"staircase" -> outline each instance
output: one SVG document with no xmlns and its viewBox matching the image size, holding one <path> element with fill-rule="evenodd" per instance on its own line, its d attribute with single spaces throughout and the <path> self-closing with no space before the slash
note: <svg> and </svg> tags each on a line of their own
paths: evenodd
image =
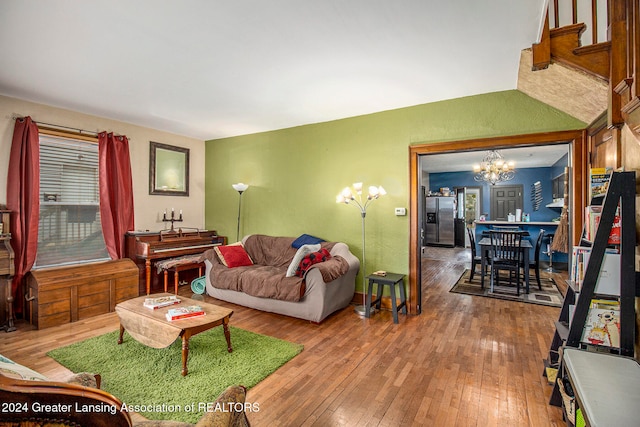
<svg viewBox="0 0 640 427">
<path fill-rule="evenodd" d="M 598 77 L 608 84 L 608 127 L 620 127 L 626 123 L 636 132 L 640 130 L 640 5 L 637 0 L 549 0 L 539 43 L 532 45 L 532 70 L 544 70 L 553 62 L 560 63 Z M 578 17 L 584 18 L 588 23 L 578 22 Z M 590 23 L 591 33 L 584 33 L 588 28 Z M 599 41 L 604 36 L 607 40 Z"/>
<path fill-rule="evenodd" d="M 533 66 L 535 70 L 545 69 L 551 64 L 551 59 L 593 74 L 608 81 L 609 77 L 611 41 L 607 41 L 585 46 L 581 45 L 581 36 L 587 27 L 583 22 L 552 29 L 543 35 L 546 39 L 532 46 L 533 54 Z"/>
</svg>

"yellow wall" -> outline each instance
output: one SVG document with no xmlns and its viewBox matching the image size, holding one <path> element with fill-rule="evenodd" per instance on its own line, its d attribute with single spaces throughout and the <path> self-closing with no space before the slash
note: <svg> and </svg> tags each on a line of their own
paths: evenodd
<svg viewBox="0 0 640 427">
<path fill-rule="evenodd" d="M 206 176 L 206 224 L 235 241 L 237 226 L 238 193 L 231 188 L 232 183 L 241 181 L 251 185 L 242 197 L 242 216 L 240 236 L 256 233 L 295 237 L 305 232 L 330 241 L 341 241 L 348 244 L 353 254 L 362 259 L 361 215 L 354 207 L 335 204 L 336 195 L 345 187 L 361 181 L 365 186 L 382 185 L 388 194 L 373 203 L 366 215 L 366 271 L 383 270 L 406 274 L 409 267 L 409 216 L 395 216 L 395 207 L 409 208 L 409 145 L 422 143 L 524 134 L 584 128 L 585 124 L 516 90 L 510 90 L 472 96 L 392 110 L 327 122 L 215 140 L 206 141 L 207 165 L 212 165 Z M 357 283 L 361 283 L 362 277 L 360 272 Z"/>
</svg>

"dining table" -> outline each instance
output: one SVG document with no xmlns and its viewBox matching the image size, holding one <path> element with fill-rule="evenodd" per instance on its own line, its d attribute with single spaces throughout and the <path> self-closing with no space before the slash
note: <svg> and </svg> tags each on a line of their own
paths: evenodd
<svg viewBox="0 0 640 427">
<path fill-rule="evenodd" d="M 481 286 L 484 290 L 485 280 L 485 276 L 487 272 L 487 262 L 491 248 L 491 237 L 485 236 L 480 239 L 478 243 L 481 250 Z M 521 242 L 521 248 L 523 255 L 525 289 L 527 294 L 529 293 L 529 280 L 530 282 L 529 266 L 530 252 L 533 247 L 529 239 L 523 238 Z"/>
</svg>

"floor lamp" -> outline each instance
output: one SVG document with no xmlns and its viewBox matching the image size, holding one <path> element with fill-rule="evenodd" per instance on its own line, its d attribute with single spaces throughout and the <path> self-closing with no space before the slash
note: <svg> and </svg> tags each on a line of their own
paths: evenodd
<svg viewBox="0 0 640 427">
<path fill-rule="evenodd" d="M 337 196 L 336 201 L 338 203 L 351 204 L 360 210 L 362 222 L 362 265 L 363 295 L 363 305 L 355 307 L 355 312 L 364 317 L 366 309 L 366 296 L 367 292 L 366 287 L 366 269 L 365 246 L 365 219 L 368 206 L 373 201 L 386 194 L 386 192 L 382 186 L 377 187 L 373 186 L 369 186 L 369 192 L 365 200 L 362 199 L 362 192 L 363 184 L 360 182 L 353 184 L 353 190 L 347 187 Z"/>
<path fill-rule="evenodd" d="M 240 220 L 241 210 L 241 202 L 242 194 L 249 186 L 249 185 L 242 183 L 235 183 L 237 184 L 232 184 L 232 186 L 239 194 L 238 214 L 237 219 L 237 233 L 236 242 L 239 241 Z"/>
</svg>

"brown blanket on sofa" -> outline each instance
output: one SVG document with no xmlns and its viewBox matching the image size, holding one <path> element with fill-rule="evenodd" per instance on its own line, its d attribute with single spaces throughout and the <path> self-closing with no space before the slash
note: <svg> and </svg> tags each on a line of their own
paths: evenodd
<svg viewBox="0 0 640 427">
<path fill-rule="evenodd" d="M 252 296 L 298 302 L 305 294 L 305 283 L 304 278 L 296 277 L 285 277 L 287 269 L 297 251 L 290 244 L 296 239 L 261 235 L 252 235 L 245 241 L 245 248 L 255 265 L 230 268 L 223 265 L 219 260 L 214 250 L 208 250 L 203 255 L 203 259 L 207 259 L 212 263 L 213 267 L 210 275 L 211 285 L 220 289 L 227 289 L 245 293 Z M 321 272 L 324 282 L 327 283 L 346 273 L 348 269 L 348 262 L 340 256 L 335 256 L 327 261 L 313 265 L 310 269 L 317 268 Z M 330 251 L 335 242 L 323 242 L 322 247 Z"/>
</svg>

